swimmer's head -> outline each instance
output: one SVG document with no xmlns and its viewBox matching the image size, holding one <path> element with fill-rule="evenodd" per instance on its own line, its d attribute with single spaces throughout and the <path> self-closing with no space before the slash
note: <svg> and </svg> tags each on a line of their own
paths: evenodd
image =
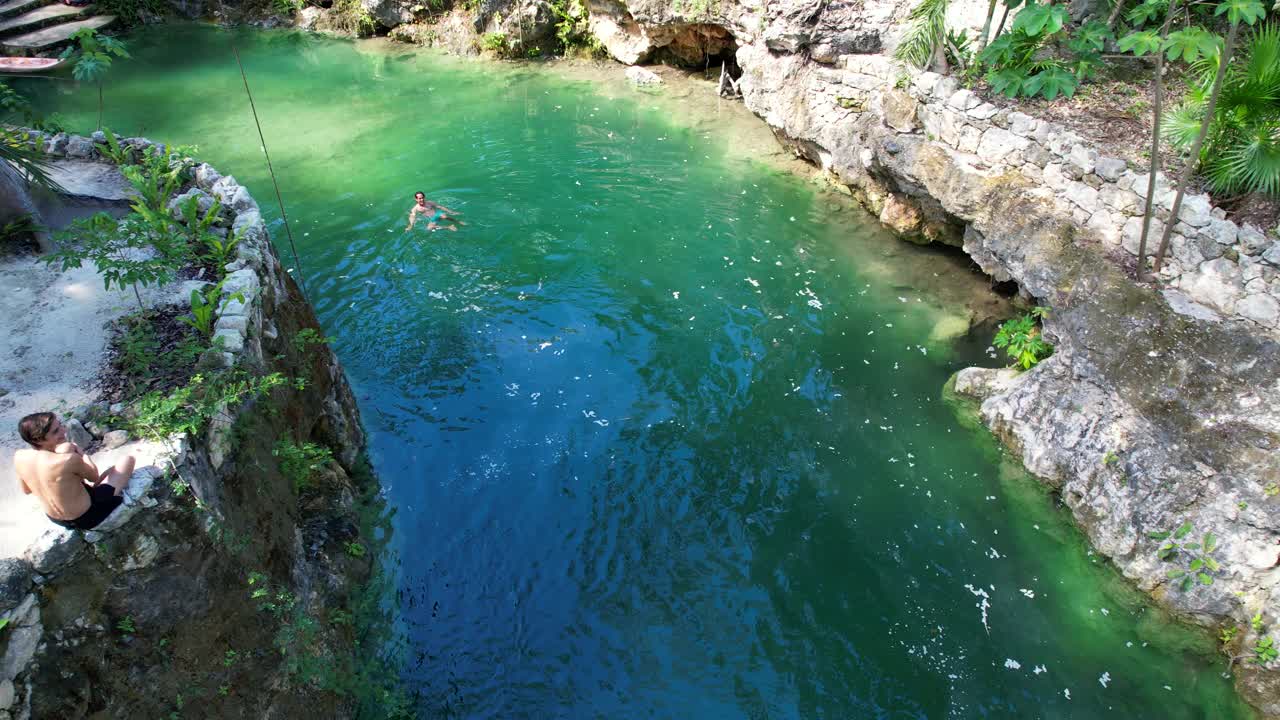
<svg viewBox="0 0 1280 720">
<path fill-rule="evenodd" d="M 414 196 L 416 201 L 425 201 L 425 194 L 421 191 L 417 191 Z"/>
</svg>

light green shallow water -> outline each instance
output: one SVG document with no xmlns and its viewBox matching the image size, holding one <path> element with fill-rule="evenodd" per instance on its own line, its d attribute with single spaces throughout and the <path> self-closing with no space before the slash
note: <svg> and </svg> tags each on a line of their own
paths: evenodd
<svg viewBox="0 0 1280 720">
<path fill-rule="evenodd" d="M 358 393 L 374 459 L 395 508 L 402 626 L 411 650 L 404 673 L 426 717 L 555 718 L 1246 718 L 1207 642 L 1170 626 L 1099 561 L 1036 485 L 1005 465 L 989 436 L 961 425 L 939 397 L 948 374 L 975 359 L 942 339 L 968 302 L 995 307 L 963 262 L 887 239 L 864 215 L 783 171 L 763 130 L 698 92 L 683 102 L 631 91 L 611 68 L 590 84 L 575 73 L 463 62 L 376 43 L 358 45 L 287 33 L 165 27 L 131 38 L 135 59 L 114 68 L 106 89 L 107 123 L 119 132 L 200 145 L 202 156 L 249 186 L 269 217 L 278 217 L 230 48 L 234 37 L 245 58 L 294 228 L 307 287 Z M 403 232 L 404 216 L 417 189 L 462 212 L 469 225 L 458 233 Z M 41 109 L 60 112 L 77 129 L 92 129 L 96 95 L 47 82 L 36 85 Z M 273 229 L 284 259 L 290 257 L 278 221 Z"/>
</svg>

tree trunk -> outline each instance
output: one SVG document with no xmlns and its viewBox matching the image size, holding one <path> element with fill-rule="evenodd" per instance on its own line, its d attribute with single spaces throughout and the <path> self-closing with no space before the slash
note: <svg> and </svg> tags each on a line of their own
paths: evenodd
<svg viewBox="0 0 1280 720">
<path fill-rule="evenodd" d="M 102 80 L 99 78 L 98 85 L 98 89 L 99 109 L 97 129 L 101 130 L 102 126 L 103 108 L 103 93 Z"/>
<path fill-rule="evenodd" d="M 1113 31 L 1125 6 L 1125 0 L 1115 0 L 1115 4 L 1107 21 L 1107 28 Z"/>
<path fill-rule="evenodd" d="M 1140 240 L 1137 257 L 1137 280 L 1141 283 L 1146 277 L 1145 259 L 1147 243 L 1153 211 L 1156 182 L 1160 164 L 1160 131 L 1163 95 L 1163 82 L 1162 77 L 1164 61 L 1164 52 L 1158 48 L 1156 55 L 1156 65 L 1153 84 L 1153 123 L 1149 175 Z M 1166 19 L 1161 30 L 1161 45 L 1167 37 L 1177 6 L 1177 0 L 1172 0 L 1167 12 Z"/>
<path fill-rule="evenodd" d="M 1006 3 L 1003 10 L 1002 15 L 995 32 L 991 39 L 992 42 L 999 37 L 1006 23 L 1009 13 L 1009 7 Z"/>
<path fill-rule="evenodd" d="M 974 52 L 975 56 L 983 51 L 987 44 L 992 25 L 998 0 L 989 0 L 987 11 L 983 27 L 976 41 Z"/>
<path fill-rule="evenodd" d="M 949 74 L 949 66 L 947 61 L 945 47 L 946 40 L 945 36 L 940 38 L 935 39 L 933 54 L 933 59 L 930 69 L 943 75 Z"/>
<path fill-rule="evenodd" d="M 1190 151 L 1190 156 L 1178 179 L 1176 193 L 1169 220 L 1166 225 L 1153 265 L 1153 272 L 1158 273 L 1163 262 L 1185 193 L 1186 187 L 1192 174 L 1199 164 L 1200 153 L 1214 117 L 1215 108 L 1223 83 L 1227 67 L 1231 59 L 1240 22 L 1232 23 L 1227 36 L 1211 93 L 1199 131 Z"/>
</svg>

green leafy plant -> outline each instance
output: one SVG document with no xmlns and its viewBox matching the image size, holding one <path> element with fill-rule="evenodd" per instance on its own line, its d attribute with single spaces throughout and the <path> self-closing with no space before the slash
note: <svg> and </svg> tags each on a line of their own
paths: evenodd
<svg viewBox="0 0 1280 720">
<path fill-rule="evenodd" d="M 1206 532 L 1200 540 L 1190 538 L 1193 528 L 1191 522 L 1187 521 L 1173 531 L 1154 532 L 1147 535 L 1152 539 L 1163 541 L 1157 552 L 1159 559 L 1168 562 L 1186 563 L 1184 566 L 1169 570 L 1166 574 L 1170 580 L 1180 580 L 1180 587 L 1184 592 L 1190 590 L 1197 582 L 1201 585 L 1212 585 L 1214 581 L 1213 574 L 1221 570 L 1221 566 L 1212 555 L 1217 549 L 1217 537 L 1211 532 Z"/>
<path fill-rule="evenodd" d="M 1231 194 L 1254 191 L 1280 196 L 1280 104 L 1280 22 L 1273 21 L 1255 29 L 1225 71 L 1221 89 L 1208 132 L 1202 144 L 1198 159 L 1211 189 L 1216 193 Z M 1196 56 L 1189 79 L 1187 99 L 1172 111 L 1162 124 L 1163 136 L 1176 147 L 1186 150 L 1194 145 L 1212 93 L 1222 51 L 1215 35 L 1214 42 L 1212 48 Z"/>
<path fill-rule="evenodd" d="M 994 91 L 1010 97 L 1039 96 L 1052 100 L 1060 96 L 1069 97 L 1075 93 L 1080 84 L 1095 76 L 1102 64 L 1101 52 L 1111 37 L 1111 30 L 1102 22 L 1090 21 L 1070 32 L 1067 27 L 1068 19 L 1066 6 L 1062 4 L 1041 4 L 1031 0 L 1019 11 L 1009 32 L 995 38 L 977 57 L 987 71 L 985 78 Z"/>
<path fill-rule="evenodd" d="M 99 34 L 95 28 L 84 28 L 72 35 L 71 39 L 74 44 L 66 49 L 60 56 L 65 59 L 73 59 L 73 76 L 77 81 L 97 83 L 99 108 L 97 128 L 102 128 L 103 102 L 103 78 L 112 65 L 114 58 L 128 58 L 129 55 L 123 43 L 113 38 Z"/>
<path fill-rule="evenodd" d="M 363 544 L 356 542 L 347 542 L 345 546 L 346 552 L 353 557 L 359 558 L 364 556 L 366 553 L 366 549 Z"/>
<path fill-rule="evenodd" d="M 311 486 L 318 473 L 333 460 L 333 453 L 329 448 L 312 443 L 299 444 L 289 440 L 283 440 L 276 443 L 271 454 L 278 459 L 280 472 L 290 481 L 296 491 L 300 492 Z"/>
<path fill-rule="evenodd" d="M 9 618 L 0 619 L 0 631 L 3 631 L 11 621 Z"/>
<path fill-rule="evenodd" d="M 331 25 L 339 32 L 358 37 L 365 37 L 373 34 L 377 27 L 377 23 L 373 17 L 359 0 L 334 0 L 329 17 Z"/>
<path fill-rule="evenodd" d="M 40 259 L 63 270 L 80 267 L 86 258 L 95 264 L 103 278 L 105 288 L 132 288 L 140 308 L 144 305 L 138 288 L 169 283 L 190 256 L 189 233 L 177 220 L 168 206 L 169 198 L 184 180 L 191 161 L 152 146 L 145 149 L 138 164 L 124 165 L 121 170 L 135 192 L 130 214 L 118 221 L 105 211 L 78 221 L 58 236 L 58 249 Z M 123 153 L 116 144 L 116 153 Z"/>
<path fill-rule="evenodd" d="M 133 148 L 121 145 L 116 135 L 108 128 L 104 128 L 105 142 L 95 146 L 98 153 L 118 166 L 123 166 L 133 164 L 136 158 Z"/>
<path fill-rule="evenodd" d="M 1280 485 L 1273 482 L 1264 487 L 1264 496 L 1268 498 L 1274 497 L 1280 494 Z"/>
<path fill-rule="evenodd" d="M 239 653 L 233 649 L 225 650 L 223 662 L 224 667 L 233 667 L 239 659 Z"/>
<path fill-rule="evenodd" d="M 119 221 L 102 211 L 88 218 L 76 221 L 69 230 L 58 236 L 59 248 L 40 259 L 64 271 L 80 267 L 85 260 L 92 261 L 101 276 L 106 290 L 132 288 L 140 310 L 145 308 L 138 288 L 163 284 L 172 281 L 181 262 L 174 254 L 148 252 L 152 246 L 146 229 L 138 219 Z"/>
<path fill-rule="evenodd" d="M 314 328 L 304 328 L 296 333 L 290 341 L 295 350 L 300 353 L 305 351 L 309 346 L 317 344 L 327 344 L 332 342 L 333 338 L 323 336 L 319 331 Z"/>
<path fill-rule="evenodd" d="M 189 299 L 190 303 L 191 315 L 178 318 L 179 321 L 196 330 L 203 337 L 212 337 L 214 319 L 219 305 L 225 280 L 202 288 L 196 288 L 192 290 Z M 241 302 L 245 301 L 243 293 L 235 292 L 229 299 Z"/>
<path fill-rule="evenodd" d="M 1030 313 L 1007 321 L 1000 326 L 993 341 L 995 347 L 1004 348 L 1009 356 L 1023 370 L 1029 369 L 1052 354 L 1053 346 L 1044 340 L 1037 324 L 1037 319 L 1045 316 L 1045 309 L 1037 307 Z"/>
<path fill-rule="evenodd" d="M 131 616 L 127 616 L 116 623 L 116 627 L 120 632 L 126 635 L 132 635 L 137 631 L 133 620 Z"/>
<path fill-rule="evenodd" d="M 480 48 L 485 51 L 493 53 L 499 57 L 506 57 L 510 52 L 505 32 L 490 32 L 482 35 L 479 40 Z"/>
<path fill-rule="evenodd" d="M 1280 653 L 1275 646 L 1273 637 L 1268 636 L 1258 638 L 1253 647 L 1253 656 L 1250 661 L 1258 665 L 1265 665 L 1275 660 L 1280 657 Z"/>
<path fill-rule="evenodd" d="M 1261 611 L 1260 611 L 1250 618 L 1250 624 L 1254 632 L 1261 633 L 1264 627 L 1264 625 Z"/>
<path fill-rule="evenodd" d="M 1233 642 L 1239 631 L 1238 627 L 1232 625 L 1221 629 L 1219 637 L 1220 642 L 1224 645 L 1228 645 Z"/>
<path fill-rule="evenodd" d="M 272 8 L 277 14 L 288 17 L 291 17 L 304 7 L 302 0 L 272 0 Z"/>
<path fill-rule="evenodd" d="M 1120 460 L 1120 456 L 1115 451 L 1109 450 L 1104 455 L 1102 461 L 1103 466 L 1107 466 L 1108 467 L 1116 463 Z"/>
<path fill-rule="evenodd" d="M 196 434 L 202 431 L 213 418 L 226 413 L 229 408 L 245 401 L 262 396 L 274 389 L 287 384 L 288 379 L 278 373 L 262 376 L 253 376 L 242 370 L 233 369 L 208 375 L 195 374 L 188 383 L 167 393 L 156 391 L 142 396 L 137 403 L 137 415 L 128 424 L 135 435 L 154 440 L 163 440 L 178 433 Z"/>
</svg>

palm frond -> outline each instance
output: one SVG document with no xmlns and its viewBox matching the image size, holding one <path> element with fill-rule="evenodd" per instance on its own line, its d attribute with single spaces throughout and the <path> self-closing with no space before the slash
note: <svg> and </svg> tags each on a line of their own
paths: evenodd
<svg viewBox="0 0 1280 720">
<path fill-rule="evenodd" d="M 62 191 L 61 186 L 49 176 L 50 164 L 43 152 L 29 144 L 26 134 L 20 131 L 7 128 L 0 128 L 0 161 L 12 166 L 32 183 L 54 191 Z"/>
<path fill-rule="evenodd" d="M 1206 162 L 1206 174 L 1214 191 L 1228 193 L 1252 190 L 1274 195 L 1280 195 L 1280 129 L 1259 125 L 1248 135 L 1228 144 L 1223 153 Z"/>
<path fill-rule="evenodd" d="M 1174 146 L 1180 148 L 1189 147 L 1197 137 L 1204 113 L 1204 103 L 1186 102 L 1165 114 L 1161 124 L 1161 135 Z"/>
<path fill-rule="evenodd" d="M 945 38 L 946 32 L 945 21 L 949 0 L 923 0 L 913 10 L 909 17 L 910 25 L 894 53 L 895 58 L 918 67 L 927 67 L 933 57 L 937 44 Z"/>
</svg>

